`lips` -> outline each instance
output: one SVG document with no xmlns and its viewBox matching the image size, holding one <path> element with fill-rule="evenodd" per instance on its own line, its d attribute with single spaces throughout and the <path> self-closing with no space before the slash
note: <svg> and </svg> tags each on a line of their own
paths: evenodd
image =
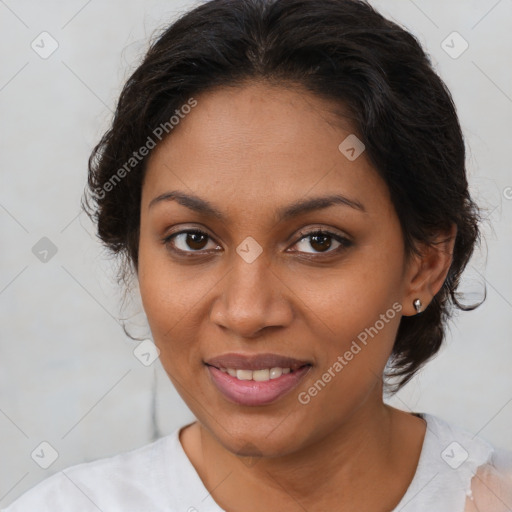
<svg viewBox="0 0 512 512">
<path fill-rule="evenodd" d="M 210 365 L 205 365 L 213 385 L 223 396 L 226 400 L 232 403 L 243 406 L 264 406 L 273 403 L 287 395 L 303 381 L 311 370 L 311 365 L 307 364 L 300 369 L 281 375 L 274 379 L 264 381 L 246 380 L 241 380 Z M 237 372 L 249 371 L 239 369 Z"/>
<path fill-rule="evenodd" d="M 289 368 L 293 371 L 305 366 L 310 366 L 313 364 L 306 360 L 301 360 L 286 356 L 271 353 L 267 353 L 248 355 L 233 353 L 228 353 L 206 360 L 204 364 L 220 369 L 234 368 L 244 370 L 258 370 L 278 367 L 285 368 Z"/>
</svg>

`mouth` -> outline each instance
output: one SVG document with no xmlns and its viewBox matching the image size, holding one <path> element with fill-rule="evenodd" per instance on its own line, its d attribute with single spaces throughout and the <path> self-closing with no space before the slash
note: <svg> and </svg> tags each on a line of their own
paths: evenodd
<svg viewBox="0 0 512 512">
<path fill-rule="evenodd" d="M 236 404 L 253 406 L 270 404 L 287 394 L 301 382 L 309 372 L 313 365 L 311 362 L 273 354 L 246 355 L 238 354 L 226 354 L 204 362 L 215 388 L 229 401 Z"/>
<path fill-rule="evenodd" d="M 297 370 L 306 365 L 311 365 L 311 361 L 298 359 L 282 355 L 270 353 L 253 354 L 231 353 L 227 353 L 209 359 L 204 362 L 207 365 L 212 366 L 220 370 L 224 369 L 257 371 L 275 368 L 288 369 L 291 371 Z"/>
</svg>

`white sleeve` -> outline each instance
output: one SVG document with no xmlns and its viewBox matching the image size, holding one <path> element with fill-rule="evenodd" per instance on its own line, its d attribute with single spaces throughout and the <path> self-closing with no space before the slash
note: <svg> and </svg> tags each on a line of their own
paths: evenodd
<svg viewBox="0 0 512 512">
<path fill-rule="evenodd" d="M 479 467 L 476 473 L 471 480 L 471 487 L 468 493 L 466 500 L 464 512 L 512 512 L 512 452 L 503 450 L 495 450 L 493 453 L 489 462 Z"/>
</svg>

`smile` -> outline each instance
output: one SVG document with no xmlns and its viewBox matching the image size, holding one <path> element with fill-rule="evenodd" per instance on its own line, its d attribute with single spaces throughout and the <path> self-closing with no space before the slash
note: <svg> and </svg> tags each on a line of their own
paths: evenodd
<svg viewBox="0 0 512 512">
<path fill-rule="evenodd" d="M 240 405 L 255 406 L 270 404 L 287 394 L 303 380 L 312 366 L 308 364 L 296 369 L 277 367 L 255 370 L 224 368 L 219 368 L 206 364 L 212 381 L 218 391 L 229 401 Z"/>
</svg>

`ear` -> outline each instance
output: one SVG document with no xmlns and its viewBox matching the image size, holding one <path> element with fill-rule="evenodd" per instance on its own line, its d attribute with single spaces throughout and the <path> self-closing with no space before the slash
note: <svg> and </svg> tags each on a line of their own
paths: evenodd
<svg viewBox="0 0 512 512">
<path fill-rule="evenodd" d="M 420 254 L 413 254 L 408 263 L 406 272 L 405 291 L 402 303 L 403 307 L 402 312 L 403 316 L 412 316 L 418 314 L 413 303 L 418 298 L 421 302 L 421 311 L 424 311 L 441 288 L 445 280 L 452 262 L 454 245 L 458 228 L 453 224 L 450 230 L 441 232 L 429 243 L 423 243 L 416 246 Z"/>
</svg>

